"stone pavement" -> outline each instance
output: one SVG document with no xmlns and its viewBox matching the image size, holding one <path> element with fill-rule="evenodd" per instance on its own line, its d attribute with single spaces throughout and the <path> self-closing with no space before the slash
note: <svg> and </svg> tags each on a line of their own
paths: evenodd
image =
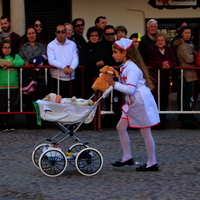
<svg viewBox="0 0 200 200">
<path fill-rule="evenodd" d="M 33 149 L 35 143 L 41 139 L 50 137 L 61 131 L 51 123 L 46 123 L 46 128 L 41 130 L 27 130 L 21 120 L 18 121 L 18 126 L 15 132 L 0 132 L 0 200 L 24 200 L 28 199 L 35 200 L 128 200 L 178 200 L 182 199 L 189 200 L 200 200 L 200 130 L 183 130 L 179 129 L 181 123 L 176 120 L 176 116 L 172 115 L 175 117 L 170 117 L 170 121 L 166 130 L 152 130 L 156 145 L 157 157 L 160 168 L 159 172 L 139 172 L 135 171 L 136 166 L 126 166 L 119 168 L 113 168 L 110 163 L 121 157 L 121 148 L 119 142 L 118 136 L 114 128 L 103 128 L 102 132 L 90 130 L 83 130 L 75 133 L 78 137 L 96 144 L 104 159 L 104 165 L 100 172 L 94 176 L 89 177 L 81 175 L 76 169 L 69 165 L 64 173 L 58 177 L 52 178 L 46 176 L 32 164 L 31 157 Z M 139 131 L 131 129 L 129 131 L 135 160 L 139 162 L 146 162 L 146 153 L 144 143 Z M 70 137 L 61 144 L 67 149 L 73 141 Z M 200 116 L 195 124 L 199 126 Z"/>
</svg>

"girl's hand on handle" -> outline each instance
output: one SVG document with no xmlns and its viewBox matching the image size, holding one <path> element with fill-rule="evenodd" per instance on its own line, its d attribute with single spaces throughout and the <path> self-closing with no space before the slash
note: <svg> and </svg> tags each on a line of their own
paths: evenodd
<svg viewBox="0 0 200 200">
<path fill-rule="evenodd" d="M 111 75 L 107 74 L 106 75 L 105 79 L 108 84 L 114 87 L 115 86 L 115 82 L 112 77 Z"/>
</svg>

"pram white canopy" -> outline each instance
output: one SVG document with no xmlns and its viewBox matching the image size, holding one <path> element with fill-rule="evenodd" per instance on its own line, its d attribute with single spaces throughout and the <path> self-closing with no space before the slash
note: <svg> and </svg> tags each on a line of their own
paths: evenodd
<svg viewBox="0 0 200 200">
<path fill-rule="evenodd" d="M 94 118 L 97 106 L 81 106 L 66 104 L 55 103 L 41 100 L 37 100 L 36 102 L 39 106 L 40 114 L 40 116 L 43 120 L 50 121 L 58 122 L 67 124 L 71 124 L 80 122 L 84 119 L 83 123 L 88 124 L 86 123 L 90 123 L 93 119 Z M 86 117 L 85 119 L 83 118 Z"/>
</svg>

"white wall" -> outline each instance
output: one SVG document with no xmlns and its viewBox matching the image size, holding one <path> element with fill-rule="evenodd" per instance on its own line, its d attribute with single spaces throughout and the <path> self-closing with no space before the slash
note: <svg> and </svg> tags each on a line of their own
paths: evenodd
<svg viewBox="0 0 200 200">
<path fill-rule="evenodd" d="M 123 25 L 127 27 L 128 31 L 128 37 L 135 32 L 139 32 L 143 35 L 145 32 L 145 24 L 144 22 L 145 18 L 170 18 L 200 18 L 200 8 L 195 9 L 191 8 L 181 9 L 163 9 L 161 10 L 154 8 L 148 4 L 148 0 L 72 0 L 72 19 L 79 17 L 83 17 L 86 23 L 85 30 L 86 35 L 86 31 L 89 27 L 94 25 L 94 21 L 99 15 L 106 16 L 108 24 L 115 25 L 113 26 Z"/>
</svg>

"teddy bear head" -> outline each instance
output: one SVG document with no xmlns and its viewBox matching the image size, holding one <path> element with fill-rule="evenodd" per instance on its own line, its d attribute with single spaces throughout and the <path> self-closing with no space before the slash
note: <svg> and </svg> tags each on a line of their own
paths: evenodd
<svg viewBox="0 0 200 200">
<path fill-rule="evenodd" d="M 113 76 L 114 77 L 119 77 L 119 74 L 117 70 L 116 70 L 112 67 L 105 65 L 107 66 L 105 66 L 102 68 L 100 70 L 101 73 L 107 73 Z"/>
</svg>

